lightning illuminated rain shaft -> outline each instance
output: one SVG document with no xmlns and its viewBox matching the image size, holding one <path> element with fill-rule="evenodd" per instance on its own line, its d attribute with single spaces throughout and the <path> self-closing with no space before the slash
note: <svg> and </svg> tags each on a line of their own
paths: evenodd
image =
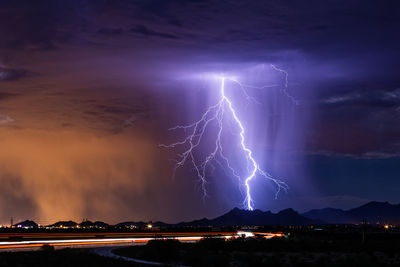
<svg viewBox="0 0 400 267">
<path fill-rule="evenodd" d="M 288 190 L 288 185 L 282 181 L 273 177 L 268 173 L 262 169 L 257 161 L 254 157 L 251 149 L 246 143 L 246 131 L 238 115 L 230 98 L 226 95 L 225 91 L 226 79 L 238 84 L 242 91 L 248 101 L 256 101 L 247 94 L 246 89 L 249 87 L 261 89 L 274 86 L 275 85 L 258 87 L 240 84 L 236 79 L 225 77 L 220 77 L 220 88 L 219 101 L 207 109 L 199 120 L 191 124 L 183 126 L 178 126 L 168 129 L 173 130 L 182 129 L 190 132 L 184 139 L 175 143 L 167 145 L 159 145 L 164 147 L 171 148 L 179 146 L 189 146 L 183 153 L 179 154 L 179 158 L 174 169 L 174 176 L 177 168 L 184 166 L 187 161 L 191 162 L 200 181 L 203 192 L 203 197 L 207 197 L 206 184 L 206 170 L 212 161 L 216 161 L 219 165 L 224 166 L 220 160 L 224 161 L 226 167 L 230 170 L 231 174 L 237 178 L 241 184 L 245 185 L 245 194 L 244 205 L 247 210 L 254 210 L 254 205 L 251 193 L 251 181 L 258 175 L 272 181 L 277 187 L 275 199 L 281 190 Z M 234 125 L 239 130 L 239 143 L 240 151 L 246 159 L 247 167 L 247 174 L 241 176 L 231 164 L 227 156 L 224 154 L 221 140 L 224 128 L 224 120 L 230 115 Z M 198 164 L 194 152 L 200 145 L 206 131 L 211 122 L 216 122 L 217 126 L 217 133 L 213 150 Z M 298 104 L 298 101 L 287 92 L 288 80 L 288 73 L 272 65 L 271 68 L 284 74 L 285 76 L 285 83 L 283 92 L 293 103 Z"/>
</svg>

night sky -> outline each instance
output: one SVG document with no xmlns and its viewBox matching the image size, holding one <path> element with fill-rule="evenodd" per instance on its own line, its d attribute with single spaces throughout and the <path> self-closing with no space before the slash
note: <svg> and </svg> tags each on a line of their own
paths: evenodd
<svg viewBox="0 0 400 267">
<path fill-rule="evenodd" d="M 30 218 L 45 224 L 64 219 L 80 220 L 86 218 L 113 223 L 126 220 L 160 220 L 171 222 L 217 216 L 235 207 L 243 207 L 243 190 L 233 176 L 217 165 L 208 174 L 208 197 L 203 200 L 199 183 L 190 165 L 180 168 L 173 179 L 174 158 L 183 150 L 161 148 L 158 144 L 174 142 L 184 137 L 184 131 L 167 131 L 176 124 L 189 124 L 200 117 L 207 107 L 217 101 L 218 83 L 208 78 L 214 74 L 233 75 L 242 82 L 256 86 L 273 85 L 263 89 L 251 89 L 248 93 L 260 103 L 249 103 L 237 94 L 237 86 L 227 84 L 235 99 L 234 103 L 246 128 L 247 143 L 264 169 L 290 186 L 289 192 L 281 192 L 275 200 L 276 187 L 270 181 L 257 177 L 252 185 L 256 209 L 276 211 L 290 207 L 300 211 L 324 207 L 351 208 L 373 200 L 400 203 L 400 49 L 400 5 L 398 1 L 330 0 L 293 1 L 285 0 L 258 1 L 142 0 L 88 1 L 68 0 L 0 1 L 0 223 Z M 297 106 L 283 93 L 284 75 L 270 68 L 271 63 L 289 73 L 287 92 L 299 101 Z M 235 137 L 223 141 L 235 156 Z M 233 162 L 244 169 L 242 158 L 238 157 Z M 205 152 L 210 139 L 201 147 Z"/>
</svg>

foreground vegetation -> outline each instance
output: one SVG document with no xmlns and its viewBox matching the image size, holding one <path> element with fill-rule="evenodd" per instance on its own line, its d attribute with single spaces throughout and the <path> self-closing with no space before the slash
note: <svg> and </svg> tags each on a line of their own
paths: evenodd
<svg viewBox="0 0 400 267">
<path fill-rule="evenodd" d="M 221 238 L 206 238 L 197 243 L 181 243 L 175 240 L 154 240 L 143 246 L 133 246 L 117 248 L 113 251 L 119 255 L 139 259 L 174 264 L 180 264 L 190 266 L 306 266 L 316 267 L 331 266 L 361 266 L 365 267 L 374 266 L 400 266 L 400 233 L 396 231 L 367 231 L 363 242 L 362 232 L 355 229 L 335 229 L 319 231 L 302 229 L 298 230 L 292 230 L 290 235 L 285 238 L 277 238 L 268 240 L 263 238 L 242 238 L 226 241 Z M 0 266 L 18 266 L 22 267 L 49 266 L 65 267 L 70 266 L 139 266 L 134 263 L 104 257 L 94 254 L 91 249 L 68 249 L 56 250 L 52 247 L 46 246 L 39 251 L 13 252 L 0 252 Z"/>
<path fill-rule="evenodd" d="M 106 266 L 127 267 L 138 266 L 133 263 L 99 256 L 93 253 L 88 249 L 70 249 L 54 250 L 50 248 L 46 248 L 39 251 L 13 252 L 0 252 L 0 266 L 3 267 L 16 267 L 14 266 L 23 267 L 63 267 L 90 266 L 101 267 Z"/>
<path fill-rule="evenodd" d="M 207 238 L 197 243 L 190 244 L 172 240 L 155 240 L 142 247 L 137 246 L 116 249 L 114 252 L 118 255 L 167 263 L 195 266 L 258 266 L 262 265 L 277 266 L 339 266 L 343 267 L 350 266 L 400 266 L 400 245 L 399 235 L 381 235 L 371 236 L 365 242 L 361 242 L 360 236 L 356 234 L 347 234 L 332 236 L 323 234 L 313 235 L 303 235 L 299 234 L 285 238 L 268 240 L 260 238 L 246 239 L 242 238 L 228 241 L 223 239 Z"/>
</svg>

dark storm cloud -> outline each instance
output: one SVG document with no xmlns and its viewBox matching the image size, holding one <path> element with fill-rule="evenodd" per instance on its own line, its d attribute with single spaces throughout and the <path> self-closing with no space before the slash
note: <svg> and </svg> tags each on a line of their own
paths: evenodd
<svg viewBox="0 0 400 267">
<path fill-rule="evenodd" d="M 398 184 L 398 174 L 400 170 L 399 157 L 381 158 L 366 158 L 344 157 L 340 155 L 314 155 L 309 157 L 307 163 L 310 167 L 310 174 L 313 180 L 313 183 L 319 186 L 322 192 L 329 196 L 334 196 L 339 194 L 370 200 L 391 201 L 395 203 L 399 203 L 397 186 Z M 345 201 L 350 203 L 353 201 Z"/>
<path fill-rule="evenodd" d="M 123 33 L 123 29 L 121 28 L 103 28 L 99 29 L 97 33 L 107 35 L 118 35 Z"/>
<path fill-rule="evenodd" d="M 28 72 L 26 70 L 18 69 L 0 68 L 0 81 L 16 80 L 21 78 L 27 75 Z M 0 98 L 1 100 L 1 96 L 0 94 Z M 4 97 L 4 94 L 3 95 Z"/>
<path fill-rule="evenodd" d="M 17 95 L 19 94 L 11 93 L 0 93 L 0 101 L 3 100 L 15 97 L 19 96 Z"/>
<path fill-rule="evenodd" d="M 0 28 L 0 34 L 5 37 L 0 42 L 0 46 L 14 49 L 33 45 L 39 49 L 51 49 L 54 47 L 53 43 L 53 39 L 56 34 L 57 21 L 57 15 L 55 14 L 53 9 L 55 2 L 51 3 L 51 1 L 1 1 L 0 22 L 2 26 Z"/>
<path fill-rule="evenodd" d="M 152 30 L 143 25 L 138 25 L 134 27 L 129 30 L 134 33 L 138 33 L 144 36 L 152 36 L 170 39 L 179 39 L 179 37 L 175 35 L 168 33 Z"/>
<path fill-rule="evenodd" d="M 400 88 L 393 89 L 374 89 L 364 90 L 356 89 L 338 93 L 333 92 L 329 97 L 325 97 L 319 100 L 318 113 L 315 129 L 312 140 L 314 142 L 311 146 L 313 151 L 323 150 L 316 153 L 331 155 L 340 155 L 353 156 L 357 158 L 378 158 L 399 157 L 400 131 Z"/>
<path fill-rule="evenodd" d="M 391 109 L 395 107 L 400 107 L 400 88 L 395 88 L 397 89 L 387 90 L 360 91 L 354 90 L 349 93 L 343 94 L 339 94 L 331 96 L 322 100 L 321 103 L 332 108 L 343 107 L 347 106 L 356 107 L 354 106 L 364 107 L 388 109 Z"/>
<path fill-rule="evenodd" d="M 369 158 L 390 159 L 393 165 L 400 149 L 400 105 L 399 101 L 400 37 L 400 10 L 398 1 L 297 1 L 170 0 L 136 0 L 94 1 L 29 0 L 11 1 L 0 0 L 0 58 L 8 67 L 0 70 L 0 124 L 9 130 L 0 140 L 7 151 L 0 155 L 9 172 L 16 170 L 15 179 L 26 181 L 20 185 L 11 185 L 5 180 L 8 190 L 29 192 L 24 184 L 34 184 L 33 195 L 40 208 L 37 216 L 48 218 L 52 216 L 114 216 L 121 219 L 132 210 L 143 216 L 151 216 L 143 210 L 159 208 L 163 213 L 161 217 L 173 219 L 183 215 L 170 216 L 172 210 L 184 210 L 195 217 L 200 213 L 186 203 L 196 203 L 198 195 L 190 191 L 194 183 L 190 178 L 173 185 L 166 177 L 168 157 L 161 158 L 157 145 L 170 117 L 183 122 L 185 114 L 181 109 L 187 101 L 174 87 L 189 87 L 176 81 L 181 73 L 240 71 L 259 63 L 273 63 L 289 72 L 289 91 L 302 101 L 296 112 L 304 116 L 287 124 L 298 124 L 307 134 L 305 150 L 310 153 L 349 158 L 359 160 Z M 338 185 L 330 196 L 346 195 L 344 202 L 352 201 L 354 187 L 348 192 L 341 192 Z M 69 208 L 65 212 L 51 203 L 62 196 L 61 204 Z M 7 199 L 22 203 L 28 202 L 11 192 Z M 18 118 L 16 133 L 7 128 L 13 118 Z M 230 206 L 230 202 L 213 206 L 214 213 Z M 139 96 L 139 91 L 148 91 L 149 104 Z M 164 191 L 175 198 L 166 204 Z M 24 69 L 40 74 L 32 79 Z M 356 170 L 352 170 L 356 183 L 361 182 Z M 42 189 L 50 183 L 50 191 L 43 194 Z M 303 177 L 296 171 L 296 178 L 303 184 Z M 324 176 L 324 170 L 318 169 L 317 177 Z M 329 179 L 335 181 L 335 167 Z M 45 156 L 43 162 L 37 155 L 37 151 Z M 156 128 L 156 137 L 147 134 Z M 95 205 L 100 201 L 105 202 L 104 207 Z M 370 194 L 359 199 L 373 199 Z M 397 186 L 391 172 L 390 181 Z M 109 188 L 111 178 L 115 187 Z M 142 122 L 152 124 L 144 128 Z M 356 167 L 361 169 L 366 166 L 361 164 Z M 155 163 L 163 172 L 154 168 Z M 371 185 L 374 177 L 368 177 Z"/>
<path fill-rule="evenodd" d="M 122 114 L 129 114 L 133 112 L 140 112 L 135 108 L 127 106 L 120 106 L 114 105 L 116 106 L 106 105 L 99 105 L 95 107 L 97 108 L 103 112 L 107 113 Z M 92 111 L 92 115 L 94 114 Z"/>
<path fill-rule="evenodd" d="M 1 29 L 12 34 L 5 34 L 4 42 L 30 43 L 81 42 L 88 39 L 91 33 L 99 33 L 107 35 L 129 35 L 130 30 L 141 35 L 170 39 L 182 38 L 181 43 L 193 48 L 201 48 L 203 53 L 219 57 L 213 50 L 219 48 L 232 56 L 239 51 L 253 61 L 257 56 L 261 62 L 272 52 L 294 50 L 307 54 L 307 58 L 319 61 L 334 59 L 338 61 L 351 57 L 348 61 L 362 60 L 366 57 L 384 62 L 390 54 L 399 53 L 396 48 L 397 35 L 390 30 L 399 26 L 400 21 L 395 1 L 378 2 L 374 1 L 367 3 L 363 1 L 334 1 L 330 2 L 310 1 L 306 4 L 300 2 L 278 1 L 269 2 L 247 1 L 160 1 L 156 0 L 144 1 L 71 1 L 65 2 L 64 1 L 18 1 L 22 4 L 6 2 L 2 18 L 6 23 L 2 24 Z M 385 65 L 381 71 L 391 72 L 391 66 Z M 26 16 L 14 16 L 22 12 Z"/>
</svg>

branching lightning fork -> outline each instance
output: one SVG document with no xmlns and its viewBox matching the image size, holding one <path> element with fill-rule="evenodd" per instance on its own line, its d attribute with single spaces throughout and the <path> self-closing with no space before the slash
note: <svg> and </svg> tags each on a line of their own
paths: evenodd
<svg viewBox="0 0 400 267">
<path fill-rule="evenodd" d="M 203 197 L 207 197 L 206 182 L 207 184 L 206 173 L 207 167 L 211 166 L 211 161 L 216 161 L 219 165 L 224 166 L 231 172 L 231 174 L 239 180 L 240 184 L 244 183 L 245 189 L 245 194 L 244 205 L 247 210 L 254 210 L 254 204 L 251 195 L 251 189 L 250 182 L 258 175 L 272 181 L 277 187 L 275 199 L 281 190 L 287 191 L 289 188 L 285 182 L 275 178 L 261 168 L 259 164 L 254 157 L 251 149 L 247 146 L 244 127 L 234 107 L 232 102 L 225 93 L 225 81 L 229 80 L 239 85 L 247 101 L 253 101 L 258 104 L 256 100 L 248 95 L 246 88 L 254 88 L 263 89 L 269 87 L 275 87 L 276 85 L 258 87 L 242 84 L 235 79 L 223 77 L 221 77 L 220 92 L 220 97 L 218 102 L 207 109 L 199 120 L 189 125 L 177 126 L 169 129 L 170 131 L 181 129 L 188 133 L 183 140 L 167 145 L 161 144 L 160 146 L 168 148 L 173 148 L 181 146 L 189 146 L 183 153 L 180 153 L 173 172 L 174 177 L 177 169 L 184 166 L 189 160 L 192 164 L 199 180 L 200 180 L 203 193 Z M 231 164 L 228 158 L 223 151 L 222 141 L 223 129 L 223 120 L 227 115 L 233 117 L 233 122 L 239 131 L 239 145 L 240 149 L 247 161 L 248 173 L 242 178 Z M 195 150 L 199 147 L 206 131 L 211 122 L 216 122 L 217 126 L 217 133 L 213 149 L 205 158 L 202 162 L 198 163 L 194 154 Z M 284 74 L 285 82 L 283 92 L 296 106 L 299 102 L 287 92 L 288 82 L 288 72 L 271 65 L 271 68 Z"/>
</svg>

